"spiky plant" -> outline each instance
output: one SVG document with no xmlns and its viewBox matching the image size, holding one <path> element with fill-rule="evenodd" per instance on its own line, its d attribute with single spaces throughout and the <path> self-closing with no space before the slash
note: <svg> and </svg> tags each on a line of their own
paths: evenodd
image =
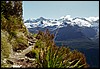
<svg viewBox="0 0 100 69">
<path fill-rule="evenodd" d="M 42 33 L 44 32 L 39 31 L 39 33 L 38 33 L 36 38 L 39 40 L 36 42 L 36 45 L 34 49 L 33 48 L 33 52 L 37 53 L 36 54 L 36 58 L 41 69 L 42 68 L 87 68 L 88 67 L 88 63 L 87 65 L 85 57 L 81 52 L 76 51 L 78 50 L 71 51 L 67 46 L 67 48 L 63 46 L 61 47 L 59 47 L 55 45 L 53 40 L 54 36 L 51 34 L 50 33 L 47 29 L 46 32 Z"/>
</svg>

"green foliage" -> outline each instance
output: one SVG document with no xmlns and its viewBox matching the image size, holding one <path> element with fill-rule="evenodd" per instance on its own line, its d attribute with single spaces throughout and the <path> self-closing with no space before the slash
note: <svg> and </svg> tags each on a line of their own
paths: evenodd
<svg viewBox="0 0 100 69">
<path fill-rule="evenodd" d="M 33 37 L 36 37 L 38 35 L 35 33 L 34 32 Z"/>
<path fill-rule="evenodd" d="M 22 20 L 22 10 L 23 12 L 22 7 L 22 1 L 1 1 L 1 15 L 2 13 L 7 20 L 9 17 L 10 16 L 15 16 L 21 20 Z"/>
<path fill-rule="evenodd" d="M 37 41 L 35 46 L 33 50 L 34 53 L 36 53 L 36 58 L 41 69 L 42 68 L 87 68 L 88 66 L 88 64 L 86 62 L 85 56 L 81 53 L 76 50 L 72 51 L 70 49 L 63 46 L 61 47 L 57 47 L 54 42 L 53 40 L 54 36 L 55 35 L 51 34 L 50 33 L 47 29 L 45 32 L 39 31 L 39 33 L 38 33 L 36 38 L 39 40 Z"/>
<path fill-rule="evenodd" d="M 8 32 L 15 31 L 18 29 L 20 30 L 18 31 L 27 32 L 26 28 L 23 23 L 23 22 L 19 20 L 21 19 L 19 19 L 15 16 L 9 16 L 9 20 L 7 20 L 7 19 L 2 16 L 4 15 L 2 15 L 1 28 L 2 29 L 8 31 Z"/>
<path fill-rule="evenodd" d="M 16 38 L 16 41 L 20 44 L 21 43 L 25 45 L 26 46 L 28 46 L 28 41 L 23 37 L 18 37 L 20 38 Z"/>
<path fill-rule="evenodd" d="M 15 15 L 19 18 L 22 18 L 22 14 L 23 16 L 22 11 L 23 13 L 22 5 L 22 1 L 13 1 L 14 5 L 13 9 L 14 8 L 13 10 L 14 12 L 13 11 L 14 15 Z M 14 13 L 15 11 L 16 13 Z"/>
<path fill-rule="evenodd" d="M 16 37 L 17 34 L 16 31 L 12 31 L 11 33 L 10 31 L 10 36 L 7 38 L 9 38 L 9 42 L 12 38 Z"/>
<path fill-rule="evenodd" d="M 10 34 L 12 31 L 16 31 L 14 30 L 19 29 L 21 31 L 26 33 L 27 35 L 27 30 L 23 23 L 22 18 L 22 10 L 23 12 L 22 7 L 22 1 L 1 1 L 1 29 L 8 31 Z"/>
<path fill-rule="evenodd" d="M 2 31 L 1 29 L 1 50 L 2 56 L 0 57 L 3 57 L 8 58 L 11 53 L 12 46 L 8 41 L 9 33 L 8 35 L 7 31 Z"/>
<path fill-rule="evenodd" d="M 28 43 L 27 39 L 28 31 L 24 25 L 24 24 L 22 20 L 22 1 L 1 1 L 1 28 L 3 31 L 7 31 L 9 35 L 7 38 L 9 38 L 7 40 L 8 42 L 4 44 L 10 43 L 12 46 L 14 51 L 18 49 L 25 49 L 28 45 Z"/>
<path fill-rule="evenodd" d="M 12 44 L 13 48 L 14 51 L 21 50 L 23 50 L 27 48 L 28 46 L 28 42 L 26 38 L 19 36 L 19 37 L 11 39 L 10 43 Z"/>
<path fill-rule="evenodd" d="M 1 59 L 2 63 L 1 61 L 2 66 L 0 67 L 11 67 L 8 65 L 9 64 L 5 62 L 4 64 L 3 61 L 5 58 L 9 58 L 9 57 L 13 52 L 14 51 L 26 49 L 27 46 L 28 48 L 28 42 L 27 37 L 28 33 L 29 33 L 27 29 L 24 25 L 23 21 L 22 20 L 22 11 L 23 13 L 22 6 L 22 1 L 1 1 Z"/>
</svg>

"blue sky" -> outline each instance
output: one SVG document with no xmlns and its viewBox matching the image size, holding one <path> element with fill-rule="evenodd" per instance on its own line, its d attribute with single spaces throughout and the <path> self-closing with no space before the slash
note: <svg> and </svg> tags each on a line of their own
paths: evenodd
<svg viewBox="0 0 100 69">
<path fill-rule="evenodd" d="M 52 18 L 57 19 L 63 16 L 70 15 L 72 16 L 70 17 L 79 17 L 77 16 L 82 17 L 86 17 L 95 16 L 99 16 L 99 1 L 23 1 L 23 17 L 25 20 L 31 18 L 38 18 L 42 16 L 43 17 L 48 18 Z"/>
</svg>

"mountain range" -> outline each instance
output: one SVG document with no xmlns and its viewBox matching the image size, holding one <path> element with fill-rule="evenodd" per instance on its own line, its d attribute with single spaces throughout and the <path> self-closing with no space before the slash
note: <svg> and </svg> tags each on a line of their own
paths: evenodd
<svg viewBox="0 0 100 69">
<path fill-rule="evenodd" d="M 90 17 L 86 18 L 86 17 L 83 18 L 79 17 L 71 18 L 70 15 L 65 15 L 67 16 L 62 16 L 61 18 L 57 19 L 47 19 L 43 17 L 42 17 L 35 19 L 29 19 L 24 21 L 24 24 L 28 29 L 31 33 L 36 33 L 39 31 L 37 30 L 46 31 L 44 30 L 49 29 L 51 33 L 55 34 L 55 40 L 58 41 L 63 41 L 75 39 L 84 40 L 98 40 L 99 38 L 99 17 Z"/>
<path fill-rule="evenodd" d="M 61 45 L 68 47 L 72 48 L 70 49 L 75 49 L 85 54 L 86 58 L 87 58 L 87 62 L 90 66 L 91 67 L 99 67 L 99 60 L 98 62 L 99 58 L 99 17 L 93 17 L 83 18 L 79 17 L 71 18 L 70 15 L 66 15 L 68 16 L 64 16 L 58 19 L 47 19 L 43 17 L 42 17 L 35 19 L 29 19 L 24 21 L 24 24 L 28 29 L 31 33 L 37 33 L 39 30 L 44 31 L 47 29 L 49 29 L 51 34 L 52 32 L 55 36 L 54 41 L 55 39 L 55 44 L 58 46 L 63 46 Z"/>
</svg>

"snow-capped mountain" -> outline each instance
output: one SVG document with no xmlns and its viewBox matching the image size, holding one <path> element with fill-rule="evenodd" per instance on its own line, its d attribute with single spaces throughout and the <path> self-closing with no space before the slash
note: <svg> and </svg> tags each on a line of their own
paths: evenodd
<svg viewBox="0 0 100 69">
<path fill-rule="evenodd" d="M 72 36 L 69 35 L 73 34 L 76 35 L 75 34 L 79 35 L 76 37 L 75 35 L 75 37 L 73 36 L 73 38 L 78 38 L 78 36 L 80 36 L 80 39 L 82 36 L 82 39 L 84 35 L 85 39 L 87 37 L 91 39 L 93 38 L 98 34 L 99 30 L 99 17 L 91 17 L 85 18 L 87 17 L 81 18 L 79 17 L 71 18 L 71 16 L 69 15 L 65 16 L 60 17 L 62 18 L 56 19 L 47 19 L 42 17 L 35 19 L 30 19 L 25 21 L 24 24 L 29 30 L 31 32 L 35 32 L 39 30 L 45 31 L 43 30 L 48 29 L 52 32 L 54 32 L 58 30 L 59 28 L 59 33 L 58 31 L 59 34 L 57 36 L 60 38 L 59 36 L 63 36 L 61 35 L 60 34 L 61 33 L 65 33 L 64 36 L 66 33 L 66 39 L 69 39 L 70 36 L 72 39 Z M 63 31 L 65 32 L 60 32 Z"/>
<path fill-rule="evenodd" d="M 95 17 L 83 18 L 75 17 L 77 18 L 71 18 L 70 15 L 66 15 L 68 16 L 64 16 L 59 19 L 54 20 L 52 19 L 48 19 L 41 17 L 37 19 L 30 19 L 25 21 L 24 23 L 27 28 L 41 27 L 43 28 L 49 26 L 55 26 L 56 24 L 57 28 L 61 28 L 62 27 L 67 26 L 67 24 L 73 25 L 71 26 L 77 25 L 81 27 L 95 27 L 99 26 L 99 17 Z"/>
</svg>

